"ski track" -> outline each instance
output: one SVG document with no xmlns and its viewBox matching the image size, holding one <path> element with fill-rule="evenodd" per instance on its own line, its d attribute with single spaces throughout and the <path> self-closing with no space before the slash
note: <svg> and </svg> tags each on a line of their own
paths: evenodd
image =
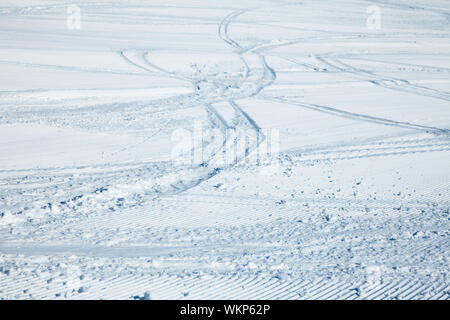
<svg viewBox="0 0 450 320">
<path fill-rule="evenodd" d="M 187 12 L 176 11 L 176 6 L 150 6 L 142 9 L 167 10 L 152 16 L 168 37 L 167 43 L 174 40 L 165 28 L 172 22 L 203 27 L 209 44 L 212 31 L 222 47 L 239 65 L 207 61 L 203 66 L 180 70 L 168 63 L 162 64 L 157 54 L 161 47 L 151 48 L 142 36 L 137 44 L 135 34 L 127 41 L 119 34 L 75 34 L 72 39 L 88 41 L 87 49 L 96 41 L 118 41 L 108 53 L 129 68 L 121 71 L 91 66 L 67 66 L 43 62 L 15 61 L 0 56 L 0 66 L 84 74 L 164 79 L 174 88 L 179 83 L 192 89 L 191 93 L 175 92 L 168 97 L 150 99 L 129 97 L 120 103 L 99 99 L 85 101 L 60 88 L 66 96 L 58 100 L 49 96 L 41 102 L 26 98 L 28 94 L 49 95 L 51 89 L 0 90 L 0 125 L 36 124 L 128 135 L 139 133 L 142 141 L 110 151 L 106 156 L 112 159 L 150 144 L 156 138 L 170 136 L 170 130 L 197 118 L 195 112 L 204 115 L 204 127 L 209 132 L 233 130 L 239 139 L 248 129 L 259 136 L 248 151 L 255 151 L 267 138 L 261 132 L 260 114 L 251 105 L 269 101 L 275 119 L 278 105 L 352 122 L 355 126 L 376 125 L 382 134 L 328 143 L 302 144 L 283 150 L 277 159 L 282 170 L 274 178 L 254 175 L 258 169 L 239 156 L 230 164 L 218 165 L 217 160 L 233 141 L 228 138 L 199 166 L 176 167 L 168 160 L 129 159 L 103 163 L 0 169 L 0 299 L 141 299 L 147 291 L 157 299 L 450 299 L 450 285 L 448 281 L 449 222 L 448 176 L 443 172 L 443 184 L 436 186 L 423 177 L 426 187 L 420 188 L 420 178 L 413 180 L 405 173 L 405 189 L 397 185 L 360 183 L 373 177 L 365 171 L 352 172 L 374 160 L 390 169 L 403 170 L 404 163 L 424 163 L 441 168 L 450 151 L 449 128 L 444 121 L 427 117 L 425 122 L 374 116 L 366 109 L 357 112 L 315 102 L 292 92 L 273 92 L 271 86 L 286 80 L 274 57 L 303 69 L 303 73 L 321 75 L 324 65 L 337 83 L 346 78 L 371 84 L 393 95 L 400 93 L 428 100 L 430 108 L 450 101 L 450 92 L 416 84 L 399 76 L 386 76 L 380 71 L 353 66 L 352 62 L 387 64 L 432 75 L 448 72 L 450 67 L 380 60 L 375 52 L 336 51 L 332 44 L 349 41 L 391 39 L 425 39 L 439 36 L 433 33 L 405 31 L 369 33 L 323 29 L 318 25 L 285 26 L 279 22 L 316 7 L 312 2 L 298 3 L 271 1 L 260 2 L 248 1 L 223 7 L 206 4 L 178 7 Z M 146 12 L 120 4 L 86 3 L 81 7 L 97 13 L 102 22 L 143 27 L 148 24 Z M 0 15 L 13 19 L 46 21 L 46 16 L 67 9 L 65 4 L 0 8 Z M 376 1 L 383 9 L 425 12 L 448 18 L 448 12 L 425 6 L 411 6 L 388 1 Z M 340 187 L 309 181 L 316 176 L 307 170 L 319 170 L 330 179 L 341 170 L 354 179 Z M 67 39 L 67 32 L 44 29 L 41 35 L 44 39 Z M 329 42 L 331 51 L 306 54 L 309 45 Z M 211 52 L 211 48 L 195 47 L 199 32 L 186 33 L 196 39 L 186 53 Z M 267 34 L 245 34 L 255 26 L 267 26 Z M 12 33 L 27 34 L 13 26 L 0 32 L 0 38 Z M 21 41 L 16 45 L 5 40 L 4 48 L 27 49 Z M 323 131 L 334 131 L 333 119 Z M 362 15 L 364 22 L 366 2 L 361 1 Z M 118 9 L 130 9 L 119 17 Z M 310 180 L 287 181 L 294 171 L 294 179 Z M 174 43 L 164 50 L 177 50 Z M 305 189 L 294 196 L 293 189 Z"/>
<path fill-rule="evenodd" d="M 446 101 L 450 101 L 450 95 L 448 92 L 444 92 L 421 86 L 411 84 L 406 80 L 383 76 L 382 78 L 378 76 L 372 72 L 365 70 L 358 69 L 353 67 L 348 64 L 344 63 L 337 58 L 333 58 L 331 62 L 323 57 L 318 57 L 318 60 L 329 66 L 334 69 L 336 69 L 341 72 L 349 73 L 355 75 L 359 79 L 364 79 L 365 76 L 369 79 L 365 80 L 375 85 L 394 90 L 403 91 L 409 93 L 440 99 Z"/>
</svg>

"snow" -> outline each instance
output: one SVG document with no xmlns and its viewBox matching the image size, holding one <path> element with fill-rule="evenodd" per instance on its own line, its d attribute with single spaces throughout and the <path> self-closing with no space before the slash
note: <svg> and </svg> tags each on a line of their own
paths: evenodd
<svg viewBox="0 0 450 320">
<path fill-rule="evenodd" d="M 0 1 L 0 299 L 449 299 L 450 117 L 450 5 L 446 0 L 321 1 L 232 0 L 224 3 L 201 0 L 75 2 L 80 10 L 80 28 L 70 27 L 69 2 L 43 1 Z M 172 162 L 182 132 L 194 138 L 183 154 L 195 154 L 196 161 Z M 380 29 L 372 28 L 368 21 L 371 4 L 380 10 Z M 246 157 L 267 152 L 273 151 L 259 163 Z M 244 149 L 232 154 L 235 142 L 245 141 Z"/>
</svg>

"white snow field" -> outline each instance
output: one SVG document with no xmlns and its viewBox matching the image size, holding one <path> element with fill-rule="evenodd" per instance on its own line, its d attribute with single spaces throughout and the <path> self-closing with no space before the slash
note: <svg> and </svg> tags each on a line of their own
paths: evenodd
<svg viewBox="0 0 450 320">
<path fill-rule="evenodd" d="M 449 299 L 450 207 L 450 2 L 445 0 L 305 0 L 293 1 L 257 0 L 47 1 L 0 0 L 0 299 Z M 228 143 L 244 139 L 246 132 L 254 133 L 271 131 L 280 143 L 268 162 L 255 163 L 242 156 L 227 164 L 218 162 Z M 235 133 L 197 163 L 174 163 L 173 153 L 180 128 L 193 133 L 197 124 L 211 141 L 228 130 Z M 246 148 L 250 152 L 270 137 L 267 133 Z"/>
</svg>

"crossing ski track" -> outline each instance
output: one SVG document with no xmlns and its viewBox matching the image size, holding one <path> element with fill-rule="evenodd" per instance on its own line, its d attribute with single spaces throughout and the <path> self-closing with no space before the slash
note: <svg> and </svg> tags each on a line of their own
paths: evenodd
<svg viewBox="0 0 450 320">
<path fill-rule="evenodd" d="M 0 127 L 41 126 L 62 128 L 79 140 L 81 133 L 119 136 L 133 141 L 114 146 L 98 144 L 106 150 L 87 163 L 77 159 L 63 164 L 51 160 L 47 166 L 14 166 L 5 155 L 0 160 L 9 166 L 0 169 L 0 299 L 143 299 L 146 291 L 155 299 L 450 299 L 450 284 L 448 280 L 449 228 L 449 92 L 442 86 L 423 85 L 403 77 L 408 72 L 426 75 L 439 84 L 445 83 L 450 65 L 438 62 L 409 62 L 408 49 L 348 49 L 345 42 L 372 41 L 448 40 L 450 36 L 447 6 L 405 5 L 400 1 L 375 1 L 384 11 L 393 10 L 386 25 L 395 24 L 395 13 L 416 14 L 424 21 L 430 21 L 422 32 L 401 28 L 401 22 L 389 31 L 370 32 L 364 29 L 368 2 L 341 1 L 344 9 L 333 11 L 334 2 L 232 1 L 225 7 L 201 1 L 191 5 L 176 2 L 167 4 L 81 3 L 88 31 L 94 15 L 107 26 L 119 25 L 116 35 L 99 33 L 72 34 L 68 31 L 43 27 L 41 36 L 50 51 L 59 47 L 48 39 L 74 39 L 89 56 L 69 60 L 35 61 L 25 54 L 35 47 L 25 44 L 27 34 L 40 31 L 13 29 L 34 19 L 44 25 L 48 15 L 64 25 L 66 4 L 0 8 L 0 14 L 15 23 L 0 26 L 0 38 L 5 38 L 2 48 L 19 50 L 23 55 L 0 55 L 0 68 L 25 72 L 36 69 L 51 79 L 53 72 L 80 76 L 72 90 L 51 82 L 47 88 L 0 89 Z M 297 144 L 285 146 L 274 160 L 278 171 L 269 175 L 240 156 L 226 166 L 218 161 L 232 140 L 226 139 L 200 165 L 178 167 L 157 151 L 145 157 L 139 153 L 160 141 L 170 141 L 171 131 L 201 118 L 205 132 L 225 135 L 231 129 L 241 139 L 250 130 L 260 137 L 248 147 L 250 153 L 267 139 L 261 132 L 269 122 L 260 103 L 270 104 L 270 120 L 280 118 L 300 133 Z M 349 80 L 375 87 L 374 96 L 412 104 L 411 112 L 379 114 L 377 101 L 358 97 L 328 104 L 320 100 L 328 94 L 306 89 L 309 82 L 322 91 L 330 81 L 337 85 Z M 116 98 L 100 85 L 82 84 L 94 76 L 104 76 L 105 86 L 112 76 L 134 81 L 121 86 L 129 92 Z M 324 23 L 315 23 L 311 15 L 321 20 L 321 15 L 342 22 L 357 10 L 362 24 L 351 31 L 335 29 Z M 204 63 L 191 63 L 189 68 L 163 57 L 175 53 L 181 61 L 197 54 Z M 97 47 L 107 51 L 96 66 L 86 63 Z M 450 47 L 432 42 L 438 52 L 430 57 L 448 57 Z M 176 22 L 187 28 L 177 45 L 173 35 L 180 31 L 167 26 Z M 146 36 L 132 33 L 127 26 L 161 32 Z M 399 55 L 398 62 L 383 60 L 382 55 Z M 341 130 L 359 132 L 358 138 L 343 135 Z M 4 154 L 17 151 L 5 141 Z M 318 130 L 308 131 L 308 122 L 317 122 Z M 318 139 L 304 144 L 302 134 Z M 139 95 L 143 87 L 154 95 Z M 318 50 L 329 41 L 329 51 Z M 11 41 L 10 34 L 17 34 L 18 42 Z M 355 15 L 345 23 L 354 24 Z M 447 17 L 444 25 L 437 17 Z M 421 103 L 425 112 L 414 107 Z M 352 110 L 353 100 L 360 104 Z M 380 69 L 388 65 L 389 73 Z"/>
</svg>

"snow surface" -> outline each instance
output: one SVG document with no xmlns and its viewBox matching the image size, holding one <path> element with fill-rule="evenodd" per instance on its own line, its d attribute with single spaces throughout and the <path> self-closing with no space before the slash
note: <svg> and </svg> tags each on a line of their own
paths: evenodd
<svg viewBox="0 0 450 320">
<path fill-rule="evenodd" d="M 80 7 L 81 29 L 67 28 L 69 1 L 0 1 L 0 299 L 449 299 L 450 115 L 450 4 L 447 0 L 311 1 L 238 0 L 222 1 L 192 0 L 75 2 Z M 279 154 L 260 166 L 240 159 L 227 165 L 217 162 L 221 149 L 196 166 L 174 165 L 171 156 L 175 143 L 171 136 L 176 129 L 193 130 L 198 121 L 210 135 L 232 128 L 239 138 L 260 128 L 279 131 Z M 368 28 L 368 6 L 380 8 L 381 29 Z"/>
</svg>

